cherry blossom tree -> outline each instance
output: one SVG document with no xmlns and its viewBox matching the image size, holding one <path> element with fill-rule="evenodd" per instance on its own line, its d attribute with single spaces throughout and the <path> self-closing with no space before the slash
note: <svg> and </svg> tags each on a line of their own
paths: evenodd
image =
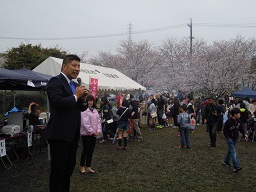
<svg viewBox="0 0 256 192">
<path fill-rule="evenodd" d="M 166 89 L 169 91 L 172 90 L 185 89 L 189 89 L 186 84 L 188 76 L 187 70 L 190 60 L 191 57 L 190 52 L 189 43 L 187 39 L 185 39 L 181 41 L 177 41 L 173 39 L 167 39 L 169 40 L 165 41 L 160 49 L 161 55 L 163 59 L 163 61 L 161 65 L 161 73 L 163 77 L 162 82 L 166 84 L 167 85 Z"/>
<path fill-rule="evenodd" d="M 137 42 L 122 41 L 115 55 L 107 52 L 102 52 L 97 56 L 89 60 L 93 64 L 114 68 L 120 71 L 137 82 L 145 86 L 152 87 L 156 91 L 161 91 L 166 90 L 170 92 L 173 90 L 182 90 L 188 92 L 192 91 L 198 94 L 208 95 L 209 94 L 215 94 L 222 96 L 248 85 L 255 86 L 256 66 L 255 52 L 256 50 L 256 39 L 248 39 L 238 36 L 234 39 L 223 41 L 216 41 L 209 43 L 198 38 L 193 40 L 193 51 L 191 55 L 190 50 L 190 44 L 189 40 L 185 38 L 179 41 L 172 39 L 168 39 L 159 47 L 154 47 L 147 41 Z"/>
<path fill-rule="evenodd" d="M 139 43 L 128 41 L 123 41 L 120 45 L 120 46 L 117 50 L 117 52 L 121 55 L 122 59 L 122 69 L 123 73 L 133 79 L 133 80 L 142 84 L 144 84 L 149 81 L 152 81 L 151 75 L 155 68 L 159 68 L 158 67 L 161 60 L 159 53 L 158 53 L 156 48 L 155 48 L 150 44 L 146 41 L 138 42 Z"/>
<path fill-rule="evenodd" d="M 241 88 L 241 83 L 247 79 L 248 79 L 248 71 L 250 67 L 251 59 L 255 52 L 255 48 L 256 43 L 254 39 L 246 40 L 238 35 L 237 38 L 233 39 L 229 41 L 215 41 L 212 45 L 208 45 L 202 42 L 197 44 L 198 47 L 195 52 L 193 52 L 192 62 L 195 67 L 190 68 L 191 77 L 190 81 L 192 87 L 193 85 L 196 90 L 200 89 L 208 94 L 210 93 L 214 93 L 222 96 L 235 90 Z"/>
<path fill-rule="evenodd" d="M 207 95 L 210 94 L 215 94 L 222 96 L 240 88 L 242 83 L 248 81 L 249 75 L 248 70 L 251 70 L 251 59 L 255 52 L 256 45 L 254 39 L 246 40 L 238 35 L 236 38 L 228 41 L 216 41 L 210 44 L 203 40 L 194 40 L 192 56 L 189 51 L 189 42 L 185 39 L 181 41 L 172 40 L 168 40 L 162 45 L 161 52 L 165 60 L 162 66 L 165 70 L 161 71 L 167 75 L 166 83 L 173 89 L 181 89 L 189 92 L 193 90 L 198 93 Z"/>
</svg>

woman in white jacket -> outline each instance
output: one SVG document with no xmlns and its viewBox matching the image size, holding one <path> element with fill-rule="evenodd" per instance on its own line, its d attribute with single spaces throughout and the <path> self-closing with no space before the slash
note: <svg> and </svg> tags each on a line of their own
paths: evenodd
<svg viewBox="0 0 256 192">
<path fill-rule="evenodd" d="M 83 144 L 83 150 L 81 155 L 80 166 L 80 172 L 81 174 L 88 173 L 95 173 L 95 171 L 91 169 L 92 158 L 96 142 L 96 138 L 102 131 L 101 123 L 99 115 L 97 110 L 96 109 L 96 103 L 94 97 L 90 94 L 87 98 L 88 105 L 88 109 L 85 111 L 81 113 L 81 121 L 80 134 L 82 138 Z"/>
<path fill-rule="evenodd" d="M 148 108 L 148 112 L 150 115 L 150 129 L 155 130 L 156 120 L 157 115 L 155 114 L 157 114 L 157 110 L 156 103 L 155 99 L 152 99 L 151 102 L 150 106 Z"/>
</svg>

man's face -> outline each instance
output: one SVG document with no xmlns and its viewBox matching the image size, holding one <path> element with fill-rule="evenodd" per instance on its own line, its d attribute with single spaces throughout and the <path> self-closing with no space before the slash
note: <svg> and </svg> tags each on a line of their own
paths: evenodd
<svg viewBox="0 0 256 192">
<path fill-rule="evenodd" d="M 214 100 L 213 99 L 209 99 L 209 103 L 213 104 L 214 102 Z"/>
<path fill-rule="evenodd" d="M 240 113 L 236 113 L 238 114 L 234 114 L 234 118 L 237 119 L 239 119 L 241 115 Z"/>
<path fill-rule="evenodd" d="M 80 70 L 80 62 L 75 60 L 73 60 L 68 64 L 63 64 L 63 70 L 62 72 L 70 79 L 76 79 L 79 74 Z"/>
</svg>

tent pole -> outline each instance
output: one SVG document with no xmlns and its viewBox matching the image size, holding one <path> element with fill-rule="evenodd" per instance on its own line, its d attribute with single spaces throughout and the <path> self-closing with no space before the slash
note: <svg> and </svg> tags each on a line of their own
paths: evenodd
<svg viewBox="0 0 256 192">
<path fill-rule="evenodd" d="M 5 93 L 4 96 L 5 94 L 4 99 L 4 104 L 3 113 L 5 113 L 6 109 L 6 91 L 5 89 Z"/>
<path fill-rule="evenodd" d="M 48 96 L 46 91 L 47 101 L 47 121 L 46 122 L 48 123 L 50 117 L 50 113 L 49 109 L 50 109 L 49 105 L 49 101 Z M 47 152 L 48 160 L 51 160 L 50 150 L 50 146 L 48 142 L 47 147 Z"/>
<path fill-rule="evenodd" d="M 16 92 L 14 90 L 14 108 L 16 105 Z"/>
</svg>

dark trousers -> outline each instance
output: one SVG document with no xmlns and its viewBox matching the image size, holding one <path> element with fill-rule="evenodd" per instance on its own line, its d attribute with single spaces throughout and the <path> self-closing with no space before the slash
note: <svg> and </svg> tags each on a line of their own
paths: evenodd
<svg viewBox="0 0 256 192">
<path fill-rule="evenodd" d="M 116 133 L 116 132 L 118 125 L 118 121 L 114 121 L 113 123 L 109 124 L 110 125 L 110 129 L 111 133 Z"/>
<path fill-rule="evenodd" d="M 218 126 L 218 121 L 217 123 L 207 124 L 207 126 L 209 133 L 211 145 L 211 147 L 216 147 L 216 134 Z"/>
<path fill-rule="evenodd" d="M 202 115 L 202 122 L 203 126 L 205 123 L 204 122 L 206 118 L 206 117 L 203 113 Z"/>
<path fill-rule="evenodd" d="M 78 145 L 78 139 L 73 139 L 75 140 L 68 142 L 69 141 L 50 140 L 49 138 L 48 142 L 50 146 L 51 162 L 50 184 L 50 192 L 69 192 L 70 190 L 70 178 L 74 170 L 76 162 L 76 156 Z"/>
<path fill-rule="evenodd" d="M 175 114 L 173 115 L 174 125 L 174 126 L 178 126 L 177 117 L 179 115 Z"/>
<path fill-rule="evenodd" d="M 150 125 L 150 113 L 147 113 L 147 123 L 149 127 Z"/>
<path fill-rule="evenodd" d="M 157 111 L 158 124 L 164 126 L 164 122 L 162 118 L 163 114 L 163 109 Z"/>
<path fill-rule="evenodd" d="M 102 125 L 103 135 L 103 139 L 106 140 L 108 139 L 108 134 L 110 137 L 114 137 L 114 133 L 112 131 L 111 133 L 111 128 L 110 127 L 112 123 L 111 124 L 107 124 L 105 121 Z"/>
<path fill-rule="evenodd" d="M 92 157 L 93 155 L 96 142 L 96 137 L 92 136 L 82 136 L 83 146 L 83 150 L 81 155 L 80 166 L 84 166 L 85 165 L 87 167 L 91 167 Z"/>
</svg>

